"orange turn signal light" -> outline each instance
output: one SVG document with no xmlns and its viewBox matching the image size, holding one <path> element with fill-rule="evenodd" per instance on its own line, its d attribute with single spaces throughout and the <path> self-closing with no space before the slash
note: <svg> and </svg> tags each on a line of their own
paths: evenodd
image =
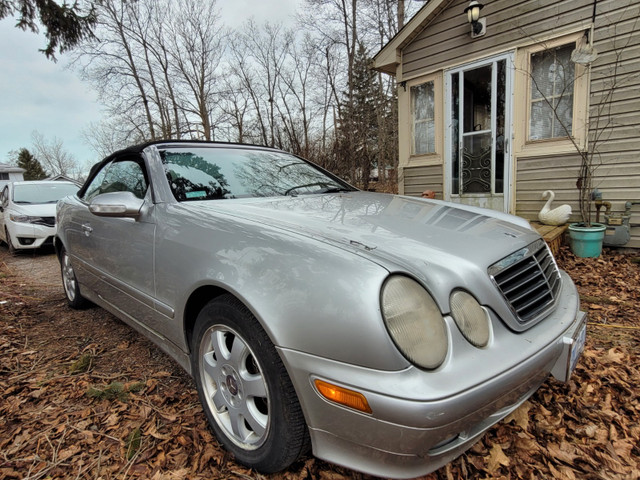
<svg viewBox="0 0 640 480">
<path fill-rule="evenodd" d="M 364 395 L 360 393 L 316 379 L 314 382 L 317 389 L 323 397 L 333 402 L 361 411 L 370 414 L 372 411 Z"/>
</svg>

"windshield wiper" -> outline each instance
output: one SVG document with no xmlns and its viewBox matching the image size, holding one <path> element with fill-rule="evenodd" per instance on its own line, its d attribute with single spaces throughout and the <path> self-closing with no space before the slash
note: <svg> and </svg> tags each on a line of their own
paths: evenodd
<svg viewBox="0 0 640 480">
<path fill-rule="evenodd" d="M 285 197 L 287 195 L 296 196 L 300 194 L 294 192 L 299 189 L 312 187 L 316 186 L 321 187 L 317 190 L 307 192 L 303 192 L 302 194 L 332 193 L 350 191 L 354 191 L 348 188 L 337 185 L 327 185 L 327 183 L 321 182 L 311 183 L 292 187 L 284 192 Z"/>
<path fill-rule="evenodd" d="M 314 182 L 312 183 L 304 184 L 295 186 L 290 188 L 284 192 L 284 196 L 295 196 L 299 195 L 295 191 L 299 189 L 312 187 L 315 186 L 326 187 L 327 184 L 323 182 Z M 307 193 L 311 193 L 309 192 L 304 192 Z"/>
<path fill-rule="evenodd" d="M 333 193 L 346 192 L 350 192 L 354 190 L 348 188 L 336 186 L 331 186 L 333 187 L 328 187 L 321 189 L 313 193 Z"/>
</svg>

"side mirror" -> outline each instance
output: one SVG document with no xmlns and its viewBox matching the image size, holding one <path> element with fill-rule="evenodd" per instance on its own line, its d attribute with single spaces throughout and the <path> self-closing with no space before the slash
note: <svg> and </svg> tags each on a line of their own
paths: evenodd
<svg viewBox="0 0 640 480">
<path fill-rule="evenodd" d="M 90 202 L 89 207 L 90 212 L 97 216 L 108 217 L 136 218 L 140 215 L 140 211 L 145 200 L 140 199 L 130 192 L 111 192 L 98 195 Z"/>
</svg>

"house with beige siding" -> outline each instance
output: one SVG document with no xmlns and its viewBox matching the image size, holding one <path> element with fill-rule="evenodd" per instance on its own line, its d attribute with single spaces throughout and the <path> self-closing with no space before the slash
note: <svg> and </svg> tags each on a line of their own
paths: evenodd
<svg viewBox="0 0 640 480">
<path fill-rule="evenodd" d="M 430 0 L 374 58 L 373 68 L 394 76 L 397 80 L 399 127 L 399 193 L 418 196 L 425 190 L 434 190 L 437 198 L 496 209 L 534 220 L 545 203 L 541 196 L 545 189 L 555 191 L 555 205 L 568 203 L 573 209 L 572 221 L 580 221 L 578 180 L 581 161 L 580 152 L 589 152 L 595 167 L 593 185 L 610 205 L 611 213 L 624 213 L 626 201 L 639 202 L 629 210 L 631 226 L 640 224 L 640 0 L 481 0 L 481 32 L 473 33 L 467 15 L 468 0 Z M 629 247 L 640 247 L 640 227 L 632 226 Z"/>
</svg>

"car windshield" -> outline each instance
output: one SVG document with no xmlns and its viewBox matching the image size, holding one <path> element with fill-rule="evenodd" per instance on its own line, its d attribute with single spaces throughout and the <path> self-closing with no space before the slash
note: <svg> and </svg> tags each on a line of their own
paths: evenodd
<svg viewBox="0 0 640 480">
<path fill-rule="evenodd" d="M 351 191 L 354 188 L 303 160 L 287 153 L 252 149 L 186 147 L 159 150 L 171 190 L 178 201 L 225 199 L 290 195 Z"/>
<path fill-rule="evenodd" d="M 66 183 L 35 183 L 31 184 L 15 184 L 13 192 L 13 202 L 17 204 L 42 204 L 55 203 L 63 197 L 77 193 L 78 189 L 77 185 Z"/>
</svg>

